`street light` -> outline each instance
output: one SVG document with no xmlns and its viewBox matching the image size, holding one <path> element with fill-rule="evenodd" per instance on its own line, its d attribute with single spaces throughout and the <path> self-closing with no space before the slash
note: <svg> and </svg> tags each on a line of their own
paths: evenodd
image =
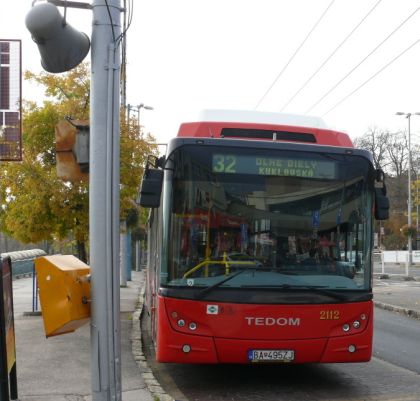
<svg viewBox="0 0 420 401">
<path fill-rule="evenodd" d="M 142 103 L 138 105 L 137 104 L 137 108 L 139 111 L 142 107 L 143 108 L 147 110 L 153 110 L 153 107 L 151 106 L 146 105 Z"/>
<path fill-rule="evenodd" d="M 411 267 L 412 261 L 412 236 L 411 232 L 412 218 L 411 214 L 412 210 L 411 193 L 411 115 L 420 115 L 419 111 L 415 113 L 397 112 L 396 115 L 403 116 L 407 117 L 408 123 L 408 251 L 409 255 L 408 259 L 408 263 Z"/>
<path fill-rule="evenodd" d="M 128 115 L 128 122 L 130 118 L 130 112 L 133 111 L 137 112 L 138 121 L 138 125 L 140 128 L 140 112 L 141 108 L 144 108 L 146 110 L 153 110 L 155 109 L 151 106 L 146 105 L 143 103 L 138 104 L 140 105 L 134 106 L 129 104 L 127 105 Z"/>
</svg>

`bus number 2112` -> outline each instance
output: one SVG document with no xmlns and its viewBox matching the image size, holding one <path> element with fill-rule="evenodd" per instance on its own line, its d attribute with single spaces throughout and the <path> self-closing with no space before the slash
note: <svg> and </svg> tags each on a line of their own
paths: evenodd
<svg viewBox="0 0 420 401">
<path fill-rule="evenodd" d="M 323 310 L 321 311 L 320 312 L 320 320 L 338 320 L 340 317 L 340 311 L 338 310 Z"/>
</svg>

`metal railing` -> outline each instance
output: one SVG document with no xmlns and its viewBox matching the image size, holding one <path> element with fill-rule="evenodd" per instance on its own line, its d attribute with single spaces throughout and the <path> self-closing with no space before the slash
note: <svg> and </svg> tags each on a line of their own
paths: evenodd
<svg viewBox="0 0 420 401">
<path fill-rule="evenodd" d="M 26 250 L 10 252 L 1 254 L 1 257 L 4 258 L 10 257 L 12 270 L 12 275 L 14 279 L 24 277 L 32 276 L 32 312 L 38 312 L 38 288 L 35 271 L 35 266 L 34 264 L 35 258 L 46 255 L 46 252 L 41 249 L 33 249 L 29 250 Z"/>
<path fill-rule="evenodd" d="M 400 275 L 402 274 L 408 277 L 413 271 L 413 269 L 417 269 L 416 264 L 420 267 L 420 251 L 412 251 L 412 260 L 413 264 L 410 267 L 409 260 L 409 252 L 406 250 L 397 250 L 395 251 L 383 251 L 374 253 L 374 263 L 380 266 L 380 271 L 382 275 Z M 404 268 L 404 271 L 401 270 Z"/>
</svg>

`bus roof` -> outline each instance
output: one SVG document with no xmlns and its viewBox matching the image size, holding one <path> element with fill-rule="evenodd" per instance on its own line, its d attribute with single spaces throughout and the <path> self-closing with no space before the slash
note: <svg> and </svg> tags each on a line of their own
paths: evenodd
<svg viewBox="0 0 420 401">
<path fill-rule="evenodd" d="M 208 109 L 200 112 L 197 121 L 220 122 L 256 123 L 259 124 L 269 124 L 287 126 L 294 126 L 327 129 L 328 128 L 323 119 L 318 117 L 304 115 L 269 112 L 237 110 Z"/>
<path fill-rule="evenodd" d="M 203 110 L 194 121 L 181 124 L 180 128 L 178 132 L 178 137 L 202 137 L 263 140 L 269 140 L 298 142 L 345 147 L 354 147 L 347 133 L 330 130 L 321 118 L 311 116 L 268 112 L 236 110 Z"/>
</svg>

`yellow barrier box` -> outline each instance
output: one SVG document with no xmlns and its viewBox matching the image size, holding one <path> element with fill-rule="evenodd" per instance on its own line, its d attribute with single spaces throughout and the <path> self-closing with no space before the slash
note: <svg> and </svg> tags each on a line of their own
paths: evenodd
<svg viewBox="0 0 420 401">
<path fill-rule="evenodd" d="M 35 266 L 39 290 L 39 295 L 46 337 L 48 337 L 72 332 L 90 320 L 90 284 L 89 279 L 90 267 L 72 255 L 53 255 L 40 257 L 35 260 Z"/>
</svg>

